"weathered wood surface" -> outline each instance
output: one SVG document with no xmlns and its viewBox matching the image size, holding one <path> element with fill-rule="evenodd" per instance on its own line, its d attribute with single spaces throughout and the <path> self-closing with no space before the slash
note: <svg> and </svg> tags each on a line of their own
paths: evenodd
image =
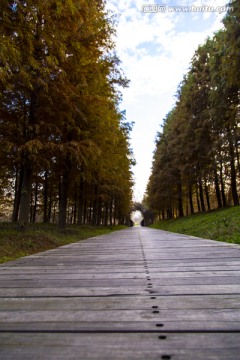
<svg viewBox="0 0 240 360">
<path fill-rule="evenodd" d="M 135 359 L 204 359 L 235 360 L 240 358 L 240 246 L 232 245 L 145 228 L 131 228 L 48 251 L 7 263 L 0 266 L 0 359 L 7 359 L 124 359 L 128 360 Z"/>
</svg>

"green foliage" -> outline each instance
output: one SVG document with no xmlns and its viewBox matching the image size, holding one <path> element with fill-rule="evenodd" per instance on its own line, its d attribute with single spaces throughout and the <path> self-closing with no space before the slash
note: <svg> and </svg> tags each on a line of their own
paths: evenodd
<svg viewBox="0 0 240 360">
<path fill-rule="evenodd" d="M 190 216 L 176 219 L 172 220 L 167 220 L 161 221 L 152 225 L 151 227 L 158 229 L 179 233 L 190 235 L 198 237 L 232 243 L 240 244 L 240 206 L 230 208 L 212 211 L 208 213 L 202 214 L 197 214 Z"/>
<path fill-rule="evenodd" d="M 176 105 L 166 116 L 161 132 L 157 134 L 152 170 L 147 190 L 147 201 L 151 209 L 164 219 L 219 208 L 239 204 L 240 177 L 240 153 L 239 149 L 240 127 L 240 115 L 239 111 L 240 95 L 239 69 L 240 53 L 240 22 L 238 21 L 240 8 L 240 2 L 233 0 L 231 4 L 235 10 L 227 14 L 224 20 L 225 28 L 217 33 L 197 49 L 192 59 L 190 67 L 178 89 Z"/>
</svg>

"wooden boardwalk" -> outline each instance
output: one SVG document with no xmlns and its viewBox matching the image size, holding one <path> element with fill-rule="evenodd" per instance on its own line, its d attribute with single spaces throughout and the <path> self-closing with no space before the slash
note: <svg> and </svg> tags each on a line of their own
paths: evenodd
<svg viewBox="0 0 240 360">
<path fill-rule="evenodd" d="M 114 360 L 123 359 L 132 360 L 136 359 L 153 360 L 157 359 L 192 360 L 235 360 L 240 359 L 240 246 L 232 245 L 152 229 L 135 227 L 90 239 L 4 264 L 0 268 L 0 359 L 44 360 L 53 359 L 104 359 Z"/>
</svg>

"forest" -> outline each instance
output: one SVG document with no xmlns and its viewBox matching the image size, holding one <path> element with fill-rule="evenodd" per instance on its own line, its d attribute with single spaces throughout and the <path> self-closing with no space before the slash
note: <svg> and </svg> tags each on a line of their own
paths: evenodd
<svg viewBox="0 0 240 360">
<path fill-rule="evenodd" d="M 240 183 L 240 4 L 238 0 L 230 1 L 231 9 L 225 16 L 223 20 L 223 28 L 206 40 L 204 44 L 198 47 L 192 58 L 189 70 L 177 89 L 175 105 L 165 117 L 161 130 L 157 134 L 152 166 L 152 171 L 147 188 L 145 200 L 149 207 L 157 214 L 159 219 L 169 219 L 231 206 L 239 205 Z"/>
<path fill-rule="evenodd" d="M 59 229 L 64 229 L 68 223 L 73 224 L 109 225 L 127 223 L 132 196 L 132 177 L 131 166 L 135 163 L 129 142 L 132 123 L 127 122 L 124 112 L 119 109 L 121 98 L 121 89 L 128 86 L 128 82 L 120 67 L 120 61 L 116 54 L 113 38 L 115 31 L 115 18 L 105 10 L 105 0 L 86 1 L 82 0 L 19 0 L 13 1 L 1 0 L 0 13 L 0 203 L 0 220 L 16 222 L 23 228 L 30 222 L 58 223 Z"/>
</svg>

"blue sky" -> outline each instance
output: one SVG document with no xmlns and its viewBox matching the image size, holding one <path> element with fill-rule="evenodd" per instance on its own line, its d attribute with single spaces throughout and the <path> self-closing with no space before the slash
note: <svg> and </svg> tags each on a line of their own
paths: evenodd
<svg viewBox="0 0 240 360">
<path fill-rule="evenodd" d="M 158 0 L 154 4 L 165 5 L 165 12 L 145 13 L 142 10 L 143 5 L 152 5 L 155 1 L 133 0 L 107 0 L 107 8 L 119 16 L 117 31 L 117 35 L 115 39 L 117 53 L 122 62 L 121 66 L 126 76 L 131 82 L 129 88 L 123 90 L 123 101 L 121 105 L 121 110 L 126 110 L 127 120 L 135 122 L 132 134 L 131 144 L 137 163 L 133 170 L 135 183 L 134 190 L 134 197 L 135 201 L 141 201 L 151 172 L 152 157 L 155 146 L 154 139 L 166 114 L 170 111 L 174 104 L 177 88 L 188 68 L 192 57 L 199 44 L 203 43 L 206 38 L 222 27 L 221 21 L 226 12 L 223 7 L 221 14 L 216 8 L 225 6 L 227 0 L 207 0 L 203 1 L 181 0 Z M 171 6 L 212 6 L 215 11 L 171 12 L 167 9 Z"/>
</svg>

